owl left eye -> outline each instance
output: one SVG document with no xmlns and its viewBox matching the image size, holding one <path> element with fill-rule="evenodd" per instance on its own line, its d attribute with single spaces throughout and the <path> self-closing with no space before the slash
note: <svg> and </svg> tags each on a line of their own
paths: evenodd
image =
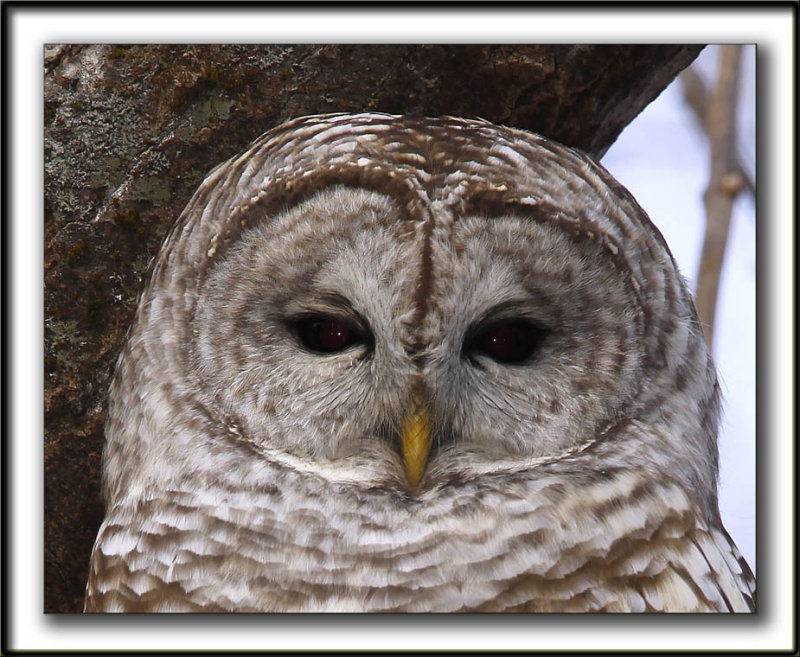
<svg viewBox="0 0 800 657">
<path fill-rule="evenodd" d="M 488 356 L 499 363 L 508 364 L 517 364 L 528 360 L 536 350 L 545 336 L 545 331 L 529 322 L 524 320 L 508 320 L 495 323 L 479 331 L 465 345 L 468 352 L 478 352 Z"/>
<path fill-rule="evenodd" d="M 314 352 L 327 354 L 343 351 L 356 344 L 365 342 L 364 336 L 356 329 L 347 323 L 332 317 L 307 317 L 297 321 L 295 325 L 298 337 L 304 346 Z"/>
</svg>

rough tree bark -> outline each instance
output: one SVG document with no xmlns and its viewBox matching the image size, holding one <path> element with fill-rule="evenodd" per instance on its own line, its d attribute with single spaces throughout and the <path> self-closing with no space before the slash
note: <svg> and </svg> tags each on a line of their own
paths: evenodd
<svg viewBox="0 0 800 657">
<path fill-rule="evenodd" d="M 311 113 L 372 110 L 393 113 L 478 117 L 535 131 L 600 157 L 623 129 L 699 52 L 702 46 L 479 46 L 339 46 L 185 46 L 53 45 L 44 49 L 45 239 L 45 612 L 80 612 L 91 548 L 104 511 L 100 491 L 100 465 L 108 385 L 148 267 L 168 230 L 199 183 L 213 166 L 238 152 L 262 132 L 290 118 Z"/>
</svg>

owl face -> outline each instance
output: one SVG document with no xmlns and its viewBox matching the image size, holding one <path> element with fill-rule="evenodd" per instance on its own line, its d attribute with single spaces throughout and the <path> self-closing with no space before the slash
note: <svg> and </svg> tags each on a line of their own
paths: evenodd
<svg viewBox="0 0 800 657">
<path fill-rule="evenodd" d="M 121 358 L 111 395 L 106 477 L 108 498 L 226 470 L 244 473 L 286 458 L 333 481 L 359 481 L 417 494 L 452 481 L 488 481 L 488 475 L 558 463 L 592 446 L 605 445 L 596 469 L 575 468 L 587 477 L 635 462 L 640 470 L 670 473 L 698 489 L 710 513 L 715 502 L 717 395 L 715 374 L 690 297 L 663 240 L 633 199 L 600 167 L 581 154 L 537 136 L 482 122 L 447 118 L 417 119 L 368 114 L 305 117 L 266 134 L 246 152 L 217 168 L 201 186 L 166 241 L 141 301 L 134 334 Z M 617 436 L 644 425 L 655 439 L 628 443 Z M 131 396 L 126 380 L 136 378 L 148 394 Z"/>
<path fill-rule="evenodd" d="M 604 247 L 553 228 L 546 213 L 473 213 L 451 222 L 447 213 L 431 235 L 419 231 L 393 198 L 374 191 L 335 185 L 316 192 L 296 206 L 249 228 L 209 273 L 196 319 L 198 370 L 214 405 L 220 408 L 260 447 L 281 449 L 338 468 L 342 459 L 357 461 L 375 480 L 422 487 L 506 460 L 554 456 L 593 441 L 607 429 L 611 418 L 623 415 L 637 391 L 642 354 L 629 348 L 641 328 L 640 309 L 630 286 Z M 425 411 L 426 455 L 415 475 L 404 462 L 404 422 L 418 405 Z"/>
</svg>

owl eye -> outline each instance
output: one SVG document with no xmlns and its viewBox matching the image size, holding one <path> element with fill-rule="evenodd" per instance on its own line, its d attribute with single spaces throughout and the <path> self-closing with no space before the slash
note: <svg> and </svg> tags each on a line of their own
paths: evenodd
<svg viewBox="0 0 800 657">
<path fill-rule="evenodd" d="M 334 353 L 343 351 L 356 344 L 362 344 L 366 342 L 365 337 L 359 330 L 337 318 L 320 316 L 302 318 L 296 321 L 295 327 L 298 336 L 303 345 L 311 351 L 321 353 Z"/>
<path fill-rule="evenodd" d="M 534 352 L 546 335 L 546 331 L 526 320 L 506 320 L 494 323 L 478 331 L 473 338 L 469 339 L 466 346 L 466 351 L 474 353 L 476 352 L 484 354 L 496 361 L 505 364 L 517 364 L 526 361 Z"/>
</svg>

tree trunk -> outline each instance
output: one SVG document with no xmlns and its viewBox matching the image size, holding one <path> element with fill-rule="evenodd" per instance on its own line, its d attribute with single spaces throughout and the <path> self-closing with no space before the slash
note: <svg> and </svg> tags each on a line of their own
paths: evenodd
<svg viewBox="0 0 800 657">
<path fill-rule="evenodd" d="M 702 46 L 423 45 L 177 46 L 62 45 L 44 48 L 45 188 L 45 612 L 81 611 L 91 548 L 104 511 L 100 490 L 100 467 L 108 385 L 149 264 L 166 233 L 206 174 L 269 128 L 296 116 L 326 112 L 359 111 L 476 117 L 537 132 L 600 157 L 625 126 L 697 56 Z"/>
</svg>

